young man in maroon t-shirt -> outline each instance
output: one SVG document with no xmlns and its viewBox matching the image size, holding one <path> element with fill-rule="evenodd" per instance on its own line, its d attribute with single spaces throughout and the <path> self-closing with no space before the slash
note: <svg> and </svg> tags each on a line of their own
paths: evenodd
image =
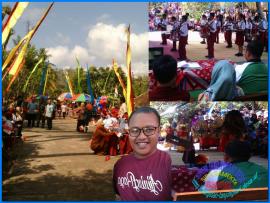
<svg viewBox="0 0 270 203">
<path fill-rule="evenodd" d="M 128 122 L 129 126 L 129 140 L 133 149 L 133 153 L 123 157 L 114 165 L 113 178 L 114 187 L 117 197 L 124 201 L 161 201 L 172 200 L 171 193 L 171 159 L 168 153 L 161 151 L 157 149 L 158 138 L 160 133 L 160 117 L 157 111 L 150 107 L 142 107 L 135 110 L 131 115 Z"/>
</svg>

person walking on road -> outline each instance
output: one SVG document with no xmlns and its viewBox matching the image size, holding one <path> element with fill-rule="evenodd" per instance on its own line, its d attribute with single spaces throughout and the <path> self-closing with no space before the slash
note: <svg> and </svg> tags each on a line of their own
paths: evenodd
<svg viewBox="0 0 270 203">
<path fill-rule="evenodd" d="M 45 110 L 45 115 L 47 122 L 48 129 L 51 130 L 52 128 L 52 121 L 53 115 L 54 105 L 52 104 L 50 98 L 47 102 L 47 104 Z"/>
</svg>

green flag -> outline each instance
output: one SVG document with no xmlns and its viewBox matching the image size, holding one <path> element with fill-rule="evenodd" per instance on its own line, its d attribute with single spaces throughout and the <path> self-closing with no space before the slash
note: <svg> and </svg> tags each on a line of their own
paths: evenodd
<svg viewBox="0 0 270 203">
<path fill-rule="evenodd" d="M 28 85 L 30 79 L 32 75 L 35 71 L 39 65 L 39 64 L 43 62 L 43 60 L 45 59 L 41 58 L 34 67 L 29 76 L 27 79 L 27 80 L 23 88 L 23 92 L 25 92 Z"/>
</svg>

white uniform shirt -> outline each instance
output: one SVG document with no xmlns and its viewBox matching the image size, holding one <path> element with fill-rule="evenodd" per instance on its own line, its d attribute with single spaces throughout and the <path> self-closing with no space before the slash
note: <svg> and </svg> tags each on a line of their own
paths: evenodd
<svg viewBox="0 0 270 203">
<path fill-rule="evenodd" d="M 202 19 L 200 21 L 200 25 L 203 26 L 205 26 L 207 22 L 206 20 Z"/>
<path fill-rule="evenodd" d="M 216 21 L 216 27 L 221 27 L 221 21 L 217 20 Z"/>
<path fill-rule="evenodd" d="M 225 21 L 224 25 L 222 26 L 224 26 L 226 31 L 230 31 L 233 30 L 233 23 L 228 21 Z"/>
<path fill-rule="evenodd" d="M 45 116 L 51 118 L 52 116 L 53 111 L 54 109 L 54 105 L 52 104 L 47 104 L 46 107 L 45 112 Z"/>
<path fill-rule="evenodd" d="M 240 21 L 237 23 L 238 27 L 238 31 L 244 31 L 246 27 L 246 25 L 244 21 L 242 21 L 244 20 Z"/>
<path fill-rule="evenodd" d="M 266 24 L 268 24 L 266 20 L 264 19 L 260 21 L 259 26 L 259 30 L 265 32 L 263 31 L 267 30 L 268 25 Z"/>
<path fill-rule="evenodd" d="M 184 37 L 188 35 L 188 23 L 186 22 L 182 23 L 181 22 L 181 26 L 179 30 L 180 32 L 180 36 L 183 36 Z"/>
<path fill-rule="evenodd" d="M 252 28 L 252 23 L 248 21 L 247 21 L 245 25 L 247 26 L 244 28 L 251 30 Z"/>
<path fill-rule="evenodd" d="M 215 33 L 217 28 L 216 23 L 216 21 L 214 20 L 210 22 L 209 23 L 210 32 L 212 33 Z"/>
</svg>

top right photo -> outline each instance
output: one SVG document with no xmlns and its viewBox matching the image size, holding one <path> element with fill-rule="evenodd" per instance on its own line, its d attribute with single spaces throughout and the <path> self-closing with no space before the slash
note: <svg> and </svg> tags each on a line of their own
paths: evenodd
<svg viewBox="0 0 270 203">
<path fill-rule="evenodd" d="M 172 2 L 151 2 L 149 6 L 149 97 L 151 101 L 165 101 L 172 100 L 195 101 L 227 101 L 234 100 L 239 101 L 268 100 L 268 2 Z M 177 67 L 175 73 L 169 72 L 174 68 L 168 68 L 168 64 L 176 64 Z M 167 88 L 165 97 L 163 99 L 158 92 L 162 89 Z M 173 92 L 174 97 L 169 97 L 168 92 Z M 162 66 L 167 69 L 164 73 L 160 69 Z M 161 76 L 158 74 L 162 72 Z"/>
</svg>

